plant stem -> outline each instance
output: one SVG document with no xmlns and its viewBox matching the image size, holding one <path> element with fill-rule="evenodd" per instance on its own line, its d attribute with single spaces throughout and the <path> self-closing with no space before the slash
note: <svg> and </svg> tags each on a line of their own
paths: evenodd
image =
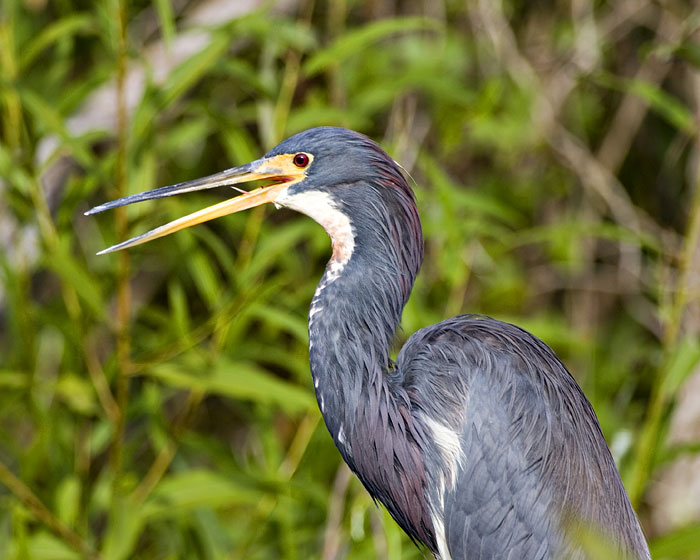
<svg viewBox="0 0 700 560">
<path fill-rule="evenodd" d="M 691 271 L 694 267 L 693 261 L 700 238 L 700 184 L 696 184 L 689 213 L 688 224 L 677 266 L 677 281 L 671 302 L 671 309 L 665 326 L 663 340 L 665 353 L 663 362 L 655 381 L 647 410 L 646 420 L 640 437 L 639 444 L 628 489 L 631 502 L 635 509 L 639 505 L 653 468 L 653 457 L 657 446 L 662 423 L 669 399 L 665 390 L 666 380 L 677 346 L 683 333 L 683 321 L 688 301 L 688 287 Z"/>
<path fill-rule="evenodd" d="M 94 552 L 85 540 L 56 517 L 25 483 L 12 473 L 8 467 L 0 461 L 0 483 L 4 484 L 12 493 L 40 521 L 62 540 L 85 557 L 91 560 L 99 560 L 99 555 Z"/>
<path fill-rule="evenodd" d="M 119 490 L 119 481 L 122 468 L 125 431 L 129 391 L 130 353 L 130 320 L 131 296 L 129 279 L 130 269 L 129 252 L 123 251 L 118 254 L 117 275 L 116 345 L 117 361 L 117 373 L 116 402 L 119 413 L 116 424 L 111 454 L 111 465 L 113 476 L 112 498 L 114 506 Z M 117 11 L 114 15 L 117 27 L 117 86 L 116 90 L 117 122 L 116 185 L 118 198 L 127 194 L 127 122 L 126 93 L 127 55 L 127 6 L 125 0 L 119 0 L 115 5 Z M 124 239 L 127 233 L 127 218 L 125 208 L 117 208 L 115 214 L 117 239 Z"/>
</svg>

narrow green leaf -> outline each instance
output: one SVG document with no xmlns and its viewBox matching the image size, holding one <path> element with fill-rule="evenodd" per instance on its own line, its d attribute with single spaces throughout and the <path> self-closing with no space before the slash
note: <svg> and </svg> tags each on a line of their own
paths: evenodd
<svg viewBox="0 0 700 560">
<path fill-rule="evenodd" d="M 623 78 L 609 74 L 601 73 L 594 78 L 600 85 L 623 92 L 629 92 L 646 101 L 653 110 L 675 127 L 694 136 L 697 132 L 697 125 L 692 112 L 686 105 L 677 98 L 656 85 L 640 80 Z"/>
<path fill-rule="evenodd" d="M 323 230 L 316 224 L 310 220 L 297 220 L 282 227 L 265 231 L 265 235 L 260 238 L 257 245 L 257 249 L 248 267 L 240 272 L 240 280 L 244 285 L 254 281 L 269 267 L 275 266 L 283 254 L 287 254 L 302 240 L 310 237 L 312 231 L 316 230 L 319 234 L 323 234 Z"/>
<path fill-rule="evenodd" d="M 700 68 L 700 44 L 692 42 L 689 38 L 688 41 L 683 45 L 682 45 L 675 50 L 675 54 L 683 58 L 689 62 L 696 67 Z"/>
<path fill-rule="evenodd" d="M 168 297 L 170 309 L 174 325 L 180 336 L 184 336 L 190 331 L 190 318 L 187 298 L 184 290 L 180 282 L 174 280 L 168 283 Z"/>
<path fill-rule="evenodd" d="M 0 388 L 7 389 L 17 389 L 27 387 L 29 378 L 28 374 L 24 372 L 8 370 L 0 370 Z"/>
<path fill-rule="evenodd" d="M 80 506 L 81 492 L 81 487 L 80 480 L 76 474 L 72 473 L 62 479 L 56 489 L 55 495 L 56 513 L 59 519 L 68 526 L 72 527 L 76 521 Z"/>
<path fill-rule="evenodd" d="M 124 498 L 116 498 L 117 502 L 112 508 L 112 512 L 103 544 L 102 555 L 103 560 L 125 560 L 133 557 L 134 547 L 144 526 L 145 518 L 142 506 L 135 504 Z"/>
<path fill-rule="evenodd" d="M 216 64 L 217 60 L 225 54 L 231 39 L 225 32 L 213 33 L 211 43 L 174 69 L 161 89 L 162 94 L 163 106 L 167 106 L 178 98 L 199 80 Z"/>
<path fill-rule="evenodd" d="M 169 48 L 175 35 L 176 28 L 174 18 L 171 2 L 171 0 L 155 0 L 156 9 L 157 11 L 161 26 L 163 38 L 167 48 Z"/>
<path fill-rule="evenodd" d="M 66 147 L 70 148 L 71 153 L 80 164 L 90 168 L 94 161 L 94 157 L 91 152 L 84 143 L 70 134 L 66 127 L 66 122 L 62 115 L 54 109 L 54 105 L 36 92 L 28 89 L 19 89 L 20 97 L 24 106 L 43 130 L 55 134 L 60 137 Z"/>
<path fill-rule="evenodd" d="M 697 130 L 697 126 L 692 111 L 677 98 L 654 84 L 638 80 L 630 80 L 629 85 L 629 89 L 632 93 L 645 100 L 651 107 L 671 124 L 689 134 L 696 134 Z"/>
<path fill-rule="evenodd" d="M 664 395 L 667 399 L 672 398 L 689 375 L 693 372 L 700 361 L 700 341 L 694 336 L 687 336 L 679 342 L 672 355 L 668 371 L 664 381 L 663 389 Z"/>
<path fill-rule="evenodd" d="M 222 357 L 215 365 L 206 371 L 193 371 L 188 367 L 173 362 L 156 365 L 148 369 L 146 373 L 172 386 L 225 395 L 230 397 L 248 400 L 268 405 L 274 404 L 291 413 L 315 410 L 316 406 L 315 400 L 311 392 L 301 387 L 280 379 L 249 363 L 229 361 Z"/>
<path fill-rule="evenodd" d="M 32 560 L 80 560 L 82 556 L 69 547 L 64 541 L 45 531 L 40 530 L 29 538 L 26 551 L 27 555 L 23 555 L 18 549 L 16 555 L 11 556 L 11 558 L 29 558 Z"/>
<path fill-rule="evenodd" d="M 619 224 L 602 222 L 586 222 L 568 218 L 560 222 L 526 229 L 521 229 L 509 239 L 510 245 L 514 247 L 532 243 L 541 243 L 558 241 L 563 238 L 576 239 L 584 238 L 603 239 L 625 243 L 662 253 L 663 249 L 658 239 L 651 235 L 634 232 Z"/>
<path fill-rule="evenodd" d="M 437 190 L 443 203 L 448 196 L 452 199 L 449 204 L 443 205 L 453 213 L 456 207 L 467 213 L 478 213 L 512 225 L 522 223 L 522 217 L 503 201 L 486 192 L 481 192 L 472 188 L 466 188 L 454 182 L 436 162 L 432 161 L 424 164 L 422 168 L 428 177 L 429 181 Z"/>
<path fill-rule="evenodd" d="M 44 253 L 44 261 L 48 268 L 58 275 L 63 282 L 75 288 L 78 297 L 88 305 L 90 309 L 96 317 L 102 317 L 104 312 L 103 302 L 99 287 L 97 280 L 66 251 L 62 247 L 54 251 Z"/>
<path fill-rule="evenodd" d="M 200 250 L 196 250 L 187 260 L 188 268 L 192 276 L 201 296 L 206 302 L 210 309 L 214 309 L 221 296 L 222 290 L 219 279 L 212 262 L 204 252 Z"/>
<path fill-rule="evenodd" d="M 325 69 L 332 64 L 338 64 L 355 54 L 363 52 L 376 42 L 391 35 L 398 33 L 405 33 L 423 30 L 431 30 L 436 31 L 442 29 L 442 25 L 437 20 L 421 17 L 404 17 L 377 21 L 343 35 L 330 46 L 317 52 L 305 63 L 303 70 L 308 75 L 313 75 Z"/>
<path fill-rule="evenodd" d="M 684 558 L 693 553 L 697 553 L 700 549 L 700 523 L 696 523 L 681 528 L 661 536 L 650 542 L 650 550 L 652 558 L 662 559 L 663 558 Z"/>
<path fill-rule="evenodd" d="M 154 188 L 157 176 L 158 166 L 157 156 L 152 149 L 146 148 L 139 155 L 139 159 L 138 164 L 132 167 L 132 171 L 129 175 L 128 180 L 128 194 L 132 194 Z"/>
<path fill-rule="evenodd" d="M 263 320 L 266 324 L 275 326 L 288 332 L 305 345 L 308 344 L 308 332 L 306 316 L 302 316 L 290 313 L 282 309 L 268 305 L 258 304 L 252 304 L 247 311 L 250 314 Z"/>
<path fill-rule="evenodd" d="M 25 195 L 29 195 L 32 188 L 32 178 L 15 162 L 6 146 L 0 143 L 0 176 L 7 180 L 12 185 Z"/>
<path fill-rule="evenodd" d="M 87 415 L 93 415 L 98 409 L 93 387 L 87 380 L 71 373 L 68 373 L 61 376 L 56 387 L 56 393 L 72 410 L 80 414 Z"/>
<path fill-rule="evenodd" d="M 150 518 L 157 517 L 167 517 L 187 512 L 200 507 L 216 508 L 227 507 L 239 504 L 257 504 L 261 497 L 260 492 L 234 483 L 231 479 L 211 471 L 193 469 L 165 477 L 158 485 L 144 506 L 144 514 Z"/>
<path fill-rule="evenodd" d="M 229 58 L 218 61 L 216 67 L 217 71 L 227 76 L 236 83 L 238 87 L 244 90 L 248 89 L 252 90 L 250 94 L 260 95 L 273 100 L 278 90 L 262 79 L 257 70 L 253 65 L 246 61 L 233 58 Z M 225 128 L 220 132 L 227 132 Z"/>
<path fill-rule="evenodd" d="M 65 16 L 43 29 L 39 34 L 35 36 L 23 50 L 19 58 L 19 65 L 20 71 L 24 71 L 35 59 L 42 51 L 61 40 L 72 35 L 89 32 L 96 32 L 96 26 L 93 18 L 86 14 L 78 13 L 78 14 Z"/>
</svg>

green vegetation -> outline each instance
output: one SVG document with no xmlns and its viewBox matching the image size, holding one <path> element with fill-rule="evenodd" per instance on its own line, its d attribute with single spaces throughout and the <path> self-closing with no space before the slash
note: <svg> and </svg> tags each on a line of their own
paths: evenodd
<svg viewBox="0 0 700 560">
<path fill-rule="evenodd" d="M 0 559 L 105 559 L 415 559 L 424 557 L 346 471 L 319 417 L 308 371 L 306 321 L 308 305 L 331 249 L 322 229 L 306 218 L 267 207 L 212 222 L 119 254 L 97 257 L 95 251 L 231 194 L 212 192 L 141 204 L 87 219 L 82 212 L 108 199 L 201 176 L 256 158 L 288 134 L 328 123 L 357 129 L 378 140 L 413 176 L 426 237 L 426 261 L 403 320 L 401 340 L 420 327 L 461 312 L 476 312 L 519 323 L 553 346 L 580 382 L 597 412 L 657 558 L 700 558 L 700 516 L 689 514 L 658 524 L 663 494 L 653 485 L 674 460 L 700 461 L 700 436 L 672 429 L 681 390 L 700 362 L 700 192 L 698 179 L 700 108 L 700 15 L 691 3 L 561 2 L 290 0 L 279 4 L 250 1 L 2 0 L 0 21 Z"/>
</svg>

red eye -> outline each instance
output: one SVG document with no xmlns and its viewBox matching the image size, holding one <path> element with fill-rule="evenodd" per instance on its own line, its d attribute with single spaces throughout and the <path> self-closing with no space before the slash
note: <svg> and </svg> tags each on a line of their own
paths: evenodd
<svg viewBox="0 0 700 560">
<path fill-rule="evenodd" d="M 297 167 L 302 168 L 306 167 L 308 165 L 309 161 L 309 156 L 304 153 L 297 153 L 293 158 L 293 162 Z"/>
</svg>

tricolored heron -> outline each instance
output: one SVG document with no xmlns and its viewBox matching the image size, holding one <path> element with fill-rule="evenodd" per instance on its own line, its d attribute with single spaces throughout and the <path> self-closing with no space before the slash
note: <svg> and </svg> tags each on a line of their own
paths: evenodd
<svg viewBox="0 0 700 560">
<path fill-rule="evenodd" d="M 89 214 L 140 201 L 253 180 L 267 180 L 271 183 L 177 220 L 101 252 L 105 253 L 136 245 L 210 219 L 268 203 L 305 213 L 325 228 L 332 241 L 332 255 L 311 303 L 308 320 L 310 365 L 316 395 L 325 423 L 342 457 L 375 499 L 381 501 L 406 533 L 442 559 L 503 558 L 523 559 L 584 558 L 580 527 L 592 529 L 610 545 L 611 557 L 650 558 L 647 546 L 592 407 L 567 369 L 547 345 L 519 327 L 482 316 L 460 315 L 420 330 L 409 338 L 393 364 L 390 355 L 391 344 L 423 258 L 423 235 L 414 196 L 398 165 L 372 140 L 351 130 L 321 126 L 293 135 L 257 161 L 207 177 L 130 196 L 91 209 Z"/>
</svg>

